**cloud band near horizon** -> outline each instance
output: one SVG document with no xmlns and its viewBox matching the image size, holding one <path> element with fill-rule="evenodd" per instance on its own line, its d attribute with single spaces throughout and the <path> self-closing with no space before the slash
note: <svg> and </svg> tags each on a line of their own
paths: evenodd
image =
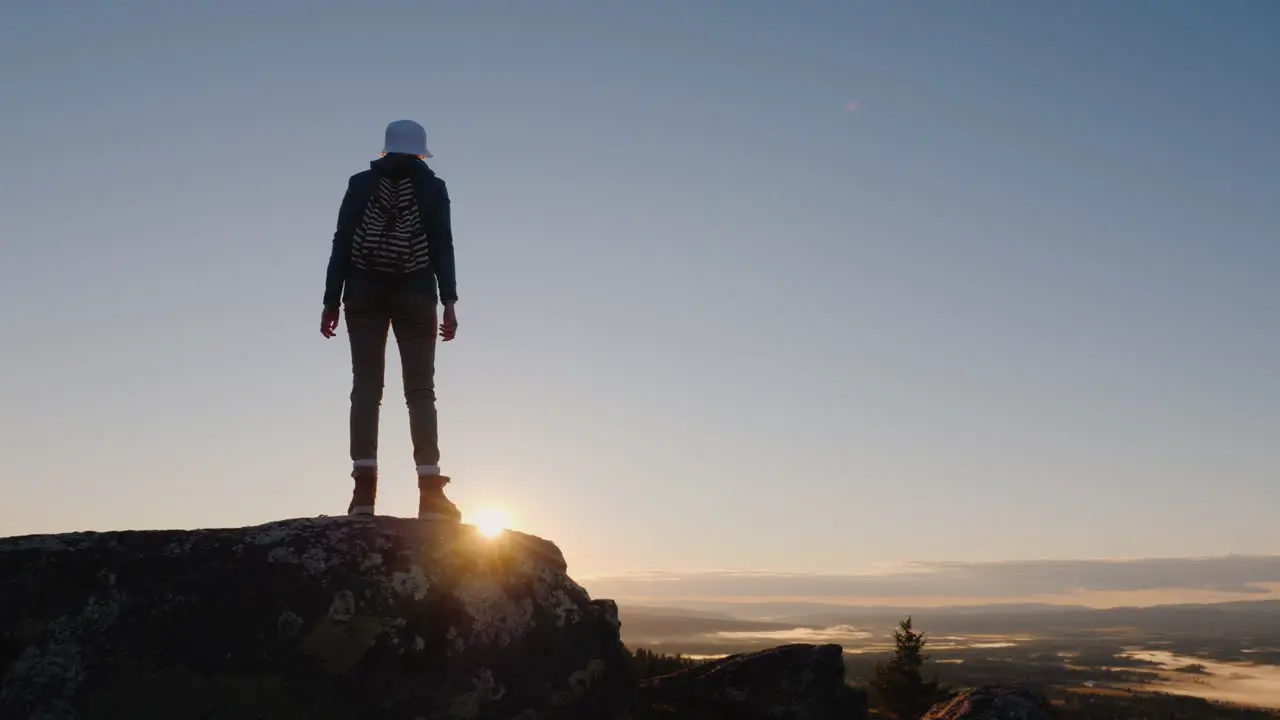
<svg viewBox="0 0 1280 720">
<path fill-rule="evenodd" d="M 1084 594 L 1163 591 L 1197 591 L 1238 595 L 1252 599 L 1272 595 L 1272 584 L 1280 583 L 1280 555 L 1118 560 L 1068 560 L 974 563 L 954 562 L 910 564 L 894 571 L 872 574 L 830 575 L 717 571 L 686 573 L 660 572 L 585 578 L 592 592 L 619 598 L 751 597 L 756 598 L 808 597 L 813 598 L 1027 598 Z"/>
</svg>

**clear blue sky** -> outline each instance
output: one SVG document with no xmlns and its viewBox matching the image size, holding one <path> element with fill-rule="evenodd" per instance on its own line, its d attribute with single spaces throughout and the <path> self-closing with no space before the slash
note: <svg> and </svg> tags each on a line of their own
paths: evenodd
<svg viewBox="0 0 1280 720">
<path fill-rule="evenodd" d="M 301 2 L 5 2 L 0 23 L 0 535 L 92 529 L 225 526 L 344 511 L 348 499 L 346 335 L 326 342 L 317 332 L 325 262 L 345 179 L 375 157 L 388 120 L 421 120 L 453 199 L 461 300 L 459 340 L 440 349 L 438 376 L 444 470 L 464 511 L 505 507 L 516 527 L 558 541 L 576 573 L 720 569 L 843 573 L 879 562 L 1280 553 L 1275 515 L 1280 499 L 1280 4 L 1266 0 L 1089 2 L 417 2 L 329 5 Z M 393 348 L 384 403 L 381 511 L 409 516 L 415 501 L 405 413 Z"/>
</svg>

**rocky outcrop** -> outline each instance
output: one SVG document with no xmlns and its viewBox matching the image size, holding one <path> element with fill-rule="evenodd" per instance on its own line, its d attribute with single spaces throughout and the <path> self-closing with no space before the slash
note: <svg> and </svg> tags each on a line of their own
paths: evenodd
<svg viewBox="0 0 1280 720">
<path fill-rule="evenodd" d="M 936 706 L 920 720 L 1050 720 L 1053 716 L 1051 705 L 1044 696 L 1027 687 L 1021 686 L 987 686 L 964 692 L 951 700 Z"/>
<path fill-rule="evenodd" d="M 532 720 L 626 717 L 633 692 L 614 603 L 594 600 L 568 576 L 561 552 L 549 542 L 511 531 L 489 540 L 468 526 L 384 517 L 340 518 L 289 520 L 243 529 L 85 533 L 0 539 L 0 719 L 96 718 L 237 720 L 494 718 Z"/>
<path fill-rule="evenodd" d="M 844 685 L 843 649 L 838 645 L 816 645 L 794 644 L 753 653 L 731 656 L 686 670 L 640 682 L 639 697 L 649 717 L 742 719 L 769 718 L 792 720 L 853 720 L 866 716 L 866 695 Z"/>
<path fill-rule="evenodd" d="M 0 720 L 61 720 L 69 718 L 148 720 L 310 720 L 368 718 L 392 720 L 620 720 L 624 718 L 855 720 L 866 715 L 865 693 L 846 687 L 840 646 L 791 645 L 714 661 L 683 672 L 635 683 L 614 603 L 593 599 L 568 576 L 563 556 L 552 543 L 513 531 L 488 539 L 469 526 L 392 517 L 293 519 L 249 528 L 64 534 L 0 539 Z"/>
</svg>

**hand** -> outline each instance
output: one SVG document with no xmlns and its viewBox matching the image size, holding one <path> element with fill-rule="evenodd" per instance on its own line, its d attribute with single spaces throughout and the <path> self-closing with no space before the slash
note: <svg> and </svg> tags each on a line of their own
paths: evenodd
<svg viewBox="0 0 1280 720">
<path fill-rule="evenodd" d="M 336 335 L 336 330 L 339 324 L 340 313 L 337 307 L 326 308 L 322 311 L 321 326 L 321 332 L 324 337 L 331 338 Z"/>
<path fill-rule="evenodd" d="M 455 338 L 458 324 L 454 304 L 450 303 L 444 306 L 443 321 L 440 326 L 439 331 L 441 337 L 444 342 L 452 341 Z"/>
</svg>

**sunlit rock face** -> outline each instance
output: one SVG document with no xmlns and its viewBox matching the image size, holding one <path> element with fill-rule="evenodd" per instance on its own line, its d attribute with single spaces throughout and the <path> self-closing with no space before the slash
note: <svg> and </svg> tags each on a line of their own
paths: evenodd
<svg viewBox="0 0 1280 720">
<path fill-rule="evenodd" d="M 1000 687 L 992 686 L 968 691 L 947 702 L 935 706 L 922 720 L 1049 720 L 1053 717 L 1050 704 L 1042 695 L 1029 688 L 1017 686 Z"/>
<path fill-rule="evenodd" d="M 839 645 L 790 644 L 762 651 L 735 655 L 672 674 L 643 681 L 639 686 L 643 711 L 639 719 L 680 718 L 750 720 L 858 720 L 867 714 L 866 694 L 845 686 L 843 652 Z"/>
<path fill-rule="evenodd" d="M 385 517 L 295 519 L 240 529 L 90 533 L 0 539 L 0 718 L 248 719 L 357 718 L 419 719 L 452 718 L 620 718 L 628 714 L 633 694 L 614 603 L 594 600 L 568 576 L 562 553 L 550 542 L 512 531 L 489 539 L 470 526 Z"/>
</svg>

